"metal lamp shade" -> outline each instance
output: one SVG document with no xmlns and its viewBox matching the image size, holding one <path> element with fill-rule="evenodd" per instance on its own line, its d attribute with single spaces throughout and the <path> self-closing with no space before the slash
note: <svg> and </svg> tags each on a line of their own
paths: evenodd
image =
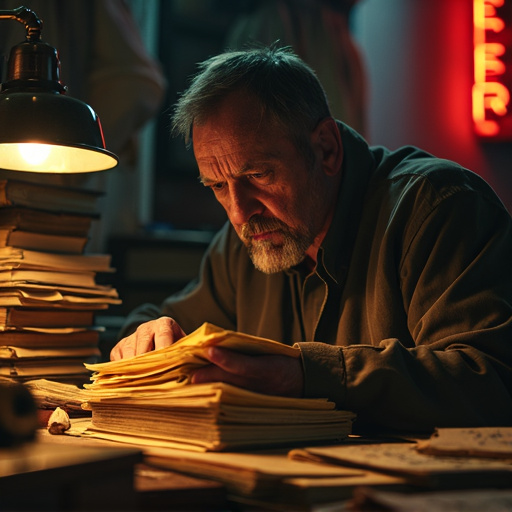
<svg viewBox="0 0 512 512">
<path fill-rule="evenodd" d="M 54 92 L 11 92 L 7 90 L 0 94 L 0 168 L 32 172 L 79 173 L 105 170 L 115 167 L 118 162 L 117 156 L 106 150 L 100 122 L 95 112 L 86 104 L 74 98 Z"/>
</svg>

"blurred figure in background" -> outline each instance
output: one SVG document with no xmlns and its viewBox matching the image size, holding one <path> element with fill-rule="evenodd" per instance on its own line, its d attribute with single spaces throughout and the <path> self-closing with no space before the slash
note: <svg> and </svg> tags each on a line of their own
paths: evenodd
<svg viewBox="0 0 512 512">
<path fill-rule="evenodd" d="M 128 5 L 124 0 L 27 0 L 21 3 L 36 13 L 43 23 L 42 40 L 58 49 L 61 65 L 61 80 L 67 88 L 67 94 L 88 103 L 100 117 L 108 149 L 119 156 L 121 162 L 116 169 L 98 173 L 65 176 L 39 175 L 24 173 L 22 177 L 9 171 L 0 171 L 2 177 L 17 175 L 17 179 L 43 181 L 70 186 L 77 186 L 104 191 L 106 196 L 102 199 L 101 222 L 96 224 L 87 248 L 88 252 L 103 252 L 107 237 L 113 232 L 130 232 L 137 228 L 137 193 L 139 186 L 136 166 L 138 157 L 138 137 L 140 129 L 158 112 L 164 97 L 166 83 L 159 65 L 148 53 Z M 6 78 L 5 72 L 11 47 L 25 40 L 25 30 L 22 24 L 6 20 L 0 20 L 0 50 L 2 57 L 2 79 Z M 0 0 L 0 9 L 14 9 L 20 6 L 19 0 Z"/>
<path fill-rule="evenodd" d="M 247 43 L 259 42 L 267 46 L 277 40 L 283 45 L 291 46 L 297 54 L 314 69 L 325 89 L 330 102 L 330 107 L 334 116 L 350 125 L 360 133 L 365 135 L 366 97 L 366 80 L 363 60 L 350 32 L 349 22 L 350 10 L 358 0 L 248 0 L 239 4 L 240 13 L 227 37 L 226 46 L 235 49 L 243 48 Z"/>
</svg>

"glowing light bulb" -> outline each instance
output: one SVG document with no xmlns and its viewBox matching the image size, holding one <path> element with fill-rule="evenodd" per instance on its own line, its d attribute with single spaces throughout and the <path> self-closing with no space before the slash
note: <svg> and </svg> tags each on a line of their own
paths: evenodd
<svg viewBox="0 0 512 512">
<path fill-rule="evenodd" d="M 19 152 L 22 157 L 27 163 L 31 165 L 36 166 L 43 164 L 47 159 L 51 151 L 51 146 L 46 144 L 26 143 L 22 144 L 19 144 Z"/>
</svg>

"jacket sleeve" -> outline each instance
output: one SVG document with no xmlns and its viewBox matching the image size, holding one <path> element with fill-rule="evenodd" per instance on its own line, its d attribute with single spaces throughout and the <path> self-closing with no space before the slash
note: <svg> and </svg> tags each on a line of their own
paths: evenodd
<svg viewBox="0 0 512 512">
<path fill-rule="evenodd" d="M 429 201 L 429 208 L 422 208 L 422 216 L 417 215 L 411 204 L 399 204 L 389 222 L 389 229 L 380 249 L 379 272 L 394 277 L 407 320 L 408 339 L 391 336 L 372 345 L 364 344 L 342 347 L 313 342 L 300 343 L 306 378 L 305 396 L 327 396 L 336 402 L 338 407 L 356 411 L 360 423 L 416 431 L 430 431 L 436 427 L 512 425 L 512 225 L 510 215 L 492 192 L 477 184 L 476 189 L 467 186 L 453 187 L 449 192 L 436 190 L 435 199 L 429 200 L 429 192 L 414 195 L 415 200 Z M 385 287 L 376 279 L 374 295 L 382 294 L 375 303 L 381 307 L 386 304 Z M 378 322 L 380 312 L 374 310 L 370 318 Z M 398 245 L 400 257 L 394 259 Z"/>
</svg>

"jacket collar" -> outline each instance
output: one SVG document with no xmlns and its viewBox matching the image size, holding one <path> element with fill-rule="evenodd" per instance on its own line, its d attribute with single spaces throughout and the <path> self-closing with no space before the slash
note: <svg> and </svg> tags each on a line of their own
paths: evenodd
<svg viewBox="0 0 512 512">
<path fill-rule="evenodd" d="M 359 227 L 364 199 L 370 178 L 376 166 L 376 162 L 372 151 L 363 137 L 344 123 L 337 121 L 341 136 L 344 153 L 342 167 L 342 177 L 335 209 L 331 224 L 319 250 L 318 256 L 317 271 L 322 278 L 331 280 L 339 286 L 343 287 L 354 243 Z"/>
</svg>

